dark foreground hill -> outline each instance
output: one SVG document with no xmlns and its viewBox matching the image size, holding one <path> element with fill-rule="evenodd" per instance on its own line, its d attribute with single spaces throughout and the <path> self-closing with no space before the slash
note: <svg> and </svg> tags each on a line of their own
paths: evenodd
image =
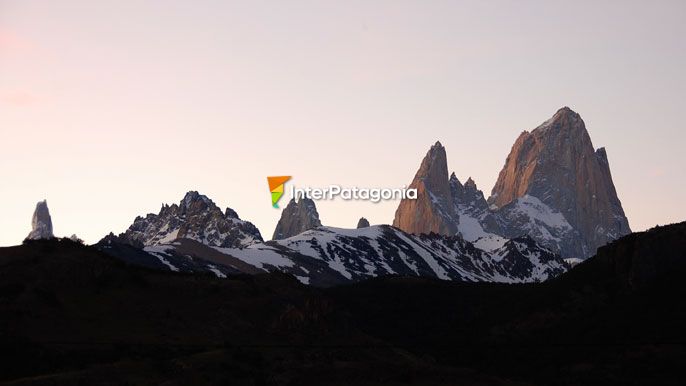
<svg viewBox="0 0 686 386">
<path fill-rule="evenodd" d="M 559 278 L 540 284 L 505 285 L 491 284 L 465 284 L 405 278 L 394 278 L 371 280 L 354 286 L 334 288 L 328 291 L 340 307 L 350 311 L 356 325 L 364 326 L 364 331 L 387 342 L 436 359 L 439 364 L 476 368 L 489 374 L 546 385 L 569 384 L 682 384 L 686 376 L 682 370 L 686 364 L 686 222 L 628 236 L 599 250 L 597 255 Z"/>
<path fill-rule="evenodd" d="M 22 385 L 112 384 L 365 385 L 440 385 L 451 384 L 474 385 L 682 384 L 686 362 L 686 280 L 686 222 L 624 237 L 558 279 L 539 284 L 516 285 L 459 283 L 417 278 L 389 277 L 323 290 L 306 286 L 283 274 L 232 276 L 226 279 L 200 275 L 168 273 L 129 266 L 94 249 L 68 241 L 34 241 L 22 246 L 0 249 L 0 347 L 5 355 L 0 364 L 0 382 Z"/>
</svg>

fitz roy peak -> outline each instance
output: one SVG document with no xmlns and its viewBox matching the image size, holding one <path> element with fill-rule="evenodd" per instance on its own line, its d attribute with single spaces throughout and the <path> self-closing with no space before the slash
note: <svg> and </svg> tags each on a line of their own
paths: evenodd
<svg viewBox="0 0 686 386">
<path fill-rule="evenodd" d="M 489 204 L 510 213 L 514 207 L 533 203 L 537 206 L 545 206 L 560 214 L 561 220 L 560 227 L 569 226 L 573 231 L 573 240 L 561 240 L 567 243 L 562 249 L 564 256 L 585 258 L 595 254 L 597 248 L 631 232 L 628 222 L 612 181 L 606 150 L 602 148 L 595 150 L 583 121 L 579 114 L 564 106 L 551 118 L 530 132 L 524 131 L 515 142 L 489 198 Z M 517 231 L 505 226 L 505 233 L 511 234 Z"/>
<path fill-rule="evenodd" d="M 463 185 L 454 174 L 447 178 L 447 162 L 444 148 L 438 143 L 434 145 L 424 159 L 412 183 L 425 190 L 414 203 L 404 199 L 397 209 L 394 224 L 405 231 L 417 234 L 434 232 L 448 235 L 456 233 L 486 250 L 500 247 L 509 239 L 526 235 L 565 258 L 586 258 L 594 254 L 597 248 L 629 233 L 630 229 L 613 184 L 605 149 L 594 150 L 583 121 L 578 114 L 566 107 L 561 109 L 551 118 L 531 132 L 523 132 L 515 143 L 488 201 L 470 177 Z M 438 227 L 434 224 L 449 224 L 454 226 Z M 433 169 L 441 173 L 429 173 Z"/>
<path fill-rule="evenodd" d="M 211 199 L 195 191 L 189 191 L 179 204 L 168 205 L 164 203 L 158 215 L 150 214 L 144 217 L 136 217 L 132 225 L 119 237 L 129 244 L 147 246 L 169 243 L 177 239 L 191 239 L 207 245 L 221 247 L 243 247 L 262 240 L 259 230 L 251 223 L 240 219 L 236 212 L 229 208 L 222 212 Z"/>
</svg>

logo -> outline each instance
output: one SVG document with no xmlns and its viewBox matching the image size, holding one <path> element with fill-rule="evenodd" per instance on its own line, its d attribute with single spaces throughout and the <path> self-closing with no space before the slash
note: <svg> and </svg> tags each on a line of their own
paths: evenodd
<svg viewBox="0 0 686 386">
<path fill-rule="evenodd" d="M 348 187 L 343 187 L 339 185 L 331 185 L 321 188 L 314 187 L 298 188 L 292 185 L 290 186 L 291 196 L 296 199 L 304 197 L 314 200 L 333 200 L 337 198 L 344 200 L 355 200 L 370 201 L 374 203 L 390 200 L 417 200 L 417 189 L 404 186 L 401 188 L 382 188 Z"/>
<path fill-rule="evenodd" d="M 272 206 L 275 208 L 280 208 L 277 204 L 280 199 L 284 193 L 284 183 L 291 179 L 291 176 L 270 176 L 272 177 L 267 177 L 269 188 L 271 192 L 271 196 Z"/>
</svg>

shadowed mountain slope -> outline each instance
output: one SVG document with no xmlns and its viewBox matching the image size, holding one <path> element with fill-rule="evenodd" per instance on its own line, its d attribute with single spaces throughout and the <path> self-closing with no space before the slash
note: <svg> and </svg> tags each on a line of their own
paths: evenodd
<svg viewBox="0 0 686 386">
<path fill-rule="evenodd" d="M 91 248 L 66 240 L 32 240 L 21 246 L 0 249 L 0 345 L 13 355 L 0 363 L 0 381 L 16 380 L 13 384 L 172 384 L 317 385 L 360 384 L 371 385 L 410 384 L 423 385 L 456 384 L 477 385 L 680 384 L 686 353 L 686 304 L 681 300 L 686 294 L 686 222 L 629 235 L 599 250 L 598 254 L 559 278 L 537 284 L 462 283 L 425 278 L 385 277 L 323 290 L 307 286 L 284 274 L 241 275 L 220 279 L 212 275 L 165 272 L 131 266 Z"/>
</svg>

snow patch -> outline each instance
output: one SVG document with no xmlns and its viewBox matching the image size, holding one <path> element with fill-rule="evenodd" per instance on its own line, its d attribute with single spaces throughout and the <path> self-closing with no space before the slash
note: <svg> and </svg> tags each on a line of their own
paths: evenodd
<svg viewBox="0 0 686 386">
<path fill-rule="evenodd" d="M 517 199 L 516 208 L 519 212 L 526 214 L 530 219 L 537 220 L 552 228 L 573 229 L 562 213 L 553 210 L 536 197 L 527 194 Z"/>
<path fill-rule="evenodd" d="M 179 268 L 176 267 L 167 260 L 164 256 L 170 257 L 171 255 L 167 252 L 170 250 L 174 250 L 174 247 L 168 246 L 149 246 L 144 248 L 144 251 L 149 253 L 156 257 L 164 264 L 169 267 L 171 271 L 179 272 Z"/>
<path fill-rule="evenodd" d="M 272 248 L 264 245 L 265 244 L 254 244 L 245 248 L 233 248 L 211 247 L 214 249 L 222 253 L 232 256 L 266 271 L 266 266 L 281 267 L 293 267 L 294 265 L 293 261 L 284 257 Z"/>
<path fill-rule="evenodd" d="M 220 271 L 216 266 L 212 265 L 208 265 L 208 269 L 212 272 L 219 278 L 226 278 L 227 276 L 227 275 Z"/>
<path fill-rule="evenodd" d="M 498 236 L 493 234 L 489 234 L 476 240 L 475 240 L 473 244 L 477 248 L 487 252 L 491 252 L 502 247 L 509 239 Z"/>
</svg>

